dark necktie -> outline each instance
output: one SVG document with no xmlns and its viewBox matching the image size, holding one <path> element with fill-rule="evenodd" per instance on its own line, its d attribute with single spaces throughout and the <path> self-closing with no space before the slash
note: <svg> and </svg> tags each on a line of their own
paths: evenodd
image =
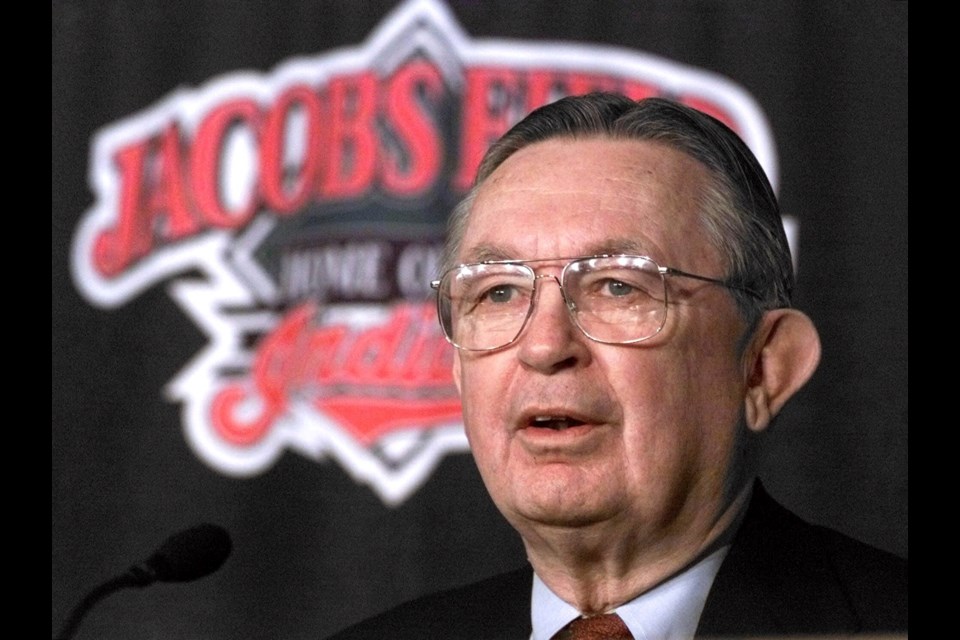
<svg viewBox="0 0 960 640">
<path fill-rule="evenodd" d="M 596 616 L 575 619 L 554 635 L 552 640 L 634 640 L 632 635 L 621 618 L 616 614 L 604 614 Z"/>
</svg>

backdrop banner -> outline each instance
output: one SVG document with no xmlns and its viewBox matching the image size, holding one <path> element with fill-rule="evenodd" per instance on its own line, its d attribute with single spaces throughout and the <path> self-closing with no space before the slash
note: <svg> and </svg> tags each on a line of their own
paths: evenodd
<svg viewBox="0 0 960 640">
<path fill-rule="evenodd" d="M 680 3 L 572 0 L 564 3 L 457 0 L 243 2 L 83 3 L 53 2 L 53 144 L 52 609 L 54 634 L 89 590 L 147 558 L 172 533 L 210 522 L 229 530 L 233 549 L 220 571 L 197 582 L 121 590 L 96 605 L 82 621 L 77 638 L 318 638 L 410 597 L 482 578 L 525 562 L 520 540 L 492 505 L 469 454 L 451 371 L 453 351 L 439 330 L 429 281 L 436 277 L 447 216 L 469 187 L 484 149 L 524 114 L 561 96 L 600 90 L 677 99 L 725 121 L 752 147 L 779 194 L 799 281 L 795 301 L 821 329 L 823 362 L 812 380 L 778 418 L 767 439 L 762 476 L 771 493 L 803 516 L 907 556 L 907 15 L 905 1 L 857 2 Z"/>
</svg>

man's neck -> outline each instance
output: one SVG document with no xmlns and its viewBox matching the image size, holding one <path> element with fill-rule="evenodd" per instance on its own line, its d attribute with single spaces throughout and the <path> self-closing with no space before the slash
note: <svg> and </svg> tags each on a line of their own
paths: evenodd
<svg viewBox="0 0 960 640">
<path fill-rule="evenodd" d="M 692 535 L 687 532 L 664 536 L 654 541 L 642 538 L 642 527 L 637 527 L 639 535 L 618 536 L 611 545 L 609 533 L 601 527 L 558 528 L 537 528 L 536 533 L 523 536 L 528 556 L 536 573 L 553 592 L 585 614 L 595 614 L 608 611 L 650 590 L 730 542 L 745 512 L 751 494 L 752 484 L 748 483 L 713 522 L 700 533 Z"/>
</svg>

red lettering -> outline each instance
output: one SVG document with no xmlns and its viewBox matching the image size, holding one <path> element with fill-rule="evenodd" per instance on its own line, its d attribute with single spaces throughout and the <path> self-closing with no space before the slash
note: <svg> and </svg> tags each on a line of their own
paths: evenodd
<svg viewBox="0 0 960 640">
<path fill-rule="evenodd" d="M 526 91 L 527 97 L 526 106 L 527 112 L 531 111 L 552 101 L 559 97 L 556 91 L 556 77 L 553 72 L 546 70 L 534 70 L 529 73 L 526 83 Z"/>
<path fill-rule="evenodd" d="M 392 315 L 389 322 L 380 327 L 368 330 L 359 335 L 351 346 L 345 359 L 343 373 L 344 379 L 355 384 L 371 384 L 382 383 L 388 380 L 394 381 L 392 366 L 399 350 L 401 341 L 410 324 L 410 315 L 407 307 L 400 307 Z"/>
<path fill-rule="evenodd" d="M 238 446 L 248 446 L 261 440 L 295 396 L 309 399 L 320 409 L 338 417 L 365 444 L 393 428 L 403 428 L 454 419 L 459 415 L 459 402 L 453 389 L 451 374 L 452 352 L 437 328 L 432 305 L 399 305 L 383 325 L 357 332 L 344 325 L 316 326 L 314 305 L 304 305 L 289 313 L 263 342 L 251 368 L 251 383 L 233 383 L 215 395 L 211 407 L 211 425 L 224 440 Z M 447 392 L 437 396 L 423 394 L 424 387 Z M 411 395 L 397 396 L 399 390 Z"/>
<path fill-rule="evenodd" d="M 464 191 L 472 185 L 476 171 L 484 154 L 492 142 L 505 133 L 523 114 L 517 114 L 513 97 L 517 94 L 519 87 L 519 71 L 503 68 L 478 67 L 466 70 L 461 131 L 459 170 L 454 179 L 454 187 Z"/>
<path fill-rule="evenodd" d="M 279 411 L 279 407 L 269 405 L 257 407 L 258 411 L 248 417 L 244 417 L 245 412 L 240 409 L 244 403 L 259 402 L 258 398 L 251 399 L 251 395 L 244 384 L 236 383 L 227 386 L 213 397 L 210 410 L 211 424 L 215 432 L 225 441 L 238 446 L 248 446 L 260 441 L 273 425 Z"/>
<path fill-rule="evenodd" d="M 106 230 L 96 239 L 93 251 L 93 261 L 98 271 L 107 276 L 114 276 L 153 250 L 156 234 L 164 241 L 172 241 L 197 233 L 199 225 L 190 212 L 184 184 L 179 130 L 175 124 L 170 124 L 161 135 L 121 149 L 115 155 L 115 162 L 118 168 L 119 196 L 117 222 L 115 227 Z M 159 153 L 154 152 L 159 144 Z"/>
<path fill-rule="evenodd" d="M 260 187 L 264 204 L 279 215 L 290 214 L 303 207 L 311 195 L 311 189 L 319 169 L 319 158 L 318 153 L 322 119 L 319 99 L 310 88 L 300 85 L 291 88 L 283 92 L 265 116 L 261 140 L 260 165 Z M 304 156 L 295 175 L 287 175 L 292 165 L 285 163 L 286 136 L 292 113 L 296 109 L 301 109 L 306 135 Z"/>
<path fill-rule="evenodd" d="M 420 327 L 420 331 L 411 340 L 404 360 L 399 366 L 397 377 L 414 382 L 419 385 L 446 386 L 451 384 L 452 350 L 440 331 L 435 308 L 431 305 L 424 305 L 417 311 L 414 325 Z"/>
<path fill-rule="evenodd" d="M 442 79 L 437 68 L 423 61 L 416 61 L 402 67 L 386 84 L 386 117 L 405 147 L 405 155 L 400 149 L 390 153 L 389 146 L 384 154 L 382 182 L 387 191 L 403 196 L 413 196 L 427 189 L 436 181 L 443 159 L 443 146 L 428 116 L 418 105 L 418 94 L 422 88 L 426 97 L 435 103 L 441 97 Z"/>
<path fill-rule="evenodd" d="M 117 221 L 94 240 L 93 255 L 94 266 L 104 275 L 113 278 L 162 244 L 181 240 L 208 228 L 235 229 L 245 226 L 260 209 L 283 217 L 302 211 L 312 198 L 320 202 L 359 199 L 377 187 L 397 197 L 413 198 L 437 186 L 448 152 L 435 114 L 445 111 L 444 81 L 439 69 L 428 60 L 415 58 L 380 80 L 369 70 L 333 78 L 322 88 L 300 84 L 287 87 L 265 108 L 252 97 L 222 102 L 203 117 L 191 142 L 182 141 L 178 122 L 172 122 L 152 137 L 116 150 L 113 159 L 117 173 Z M 477 167 L 489 145 L 529 112 L 560 97 L 597 90 L 620 91 L 635 100 L 663 93 L 657 85 L 616 75 L 550 68 L 522 69 L 489 66 L 465 69 L 457 155 L 450 188 L 463 193 L 472 185 Z M 730 112 L 707 98 L 686 94 L 680 100 L 735 127 Z M 250 159 L 227 154 L 248 152 L 231 142 L 244 134 L 251 140 Z M 227 171 L 238 167 L 250 173 L 228 181 Z M 288 147 L 291 132 L 304 137 L 296 150 Z"/>
<path fill-rule="evenodd" d="M 325 139 L 326 144 L 325 155 L 331 162 L 326 165 L 320 188 L 321 194 L 332 199 L 356 198 L 372 185 L 377 162 L 376 105 L 376 80 L 370 72 L 348 77 L 333 78 L 328 88 L 329 132 Z"/>
<path fill-rule="evenodd" d="M 342 360 L 341 347 L 348 337 L 348 328 L 344 325 L 333 325 L 314 330 L 302 344 L 298 346 L 299 355 L 298 360 L 301 366 L 297 370 L 296 375 L 303 389 L 310 389 L 314 393 L 318 393 L 324 385 L 336 386 L 343 364 Z"/>
<path fill-rule="evenodd" d="M 251 190 L 244 204 L 235 211 L 229 211 L 222 205 L 219 186 L 223 183 L 220 167 L 224 141 L 231 128 L 242 125 L 247 126 L 256 138 L 258 132 L 259 112 L 256 103 L 251 100 L 236 100 L 217 107 L 204 119 L 198 129 L 191 155 L 191 182 L 196 204 L 201 215 L 211 226 L 228 229 L 241 227 L 247 223 L 255 212 L 257 203 L 256 192 L 252 187 L 256 184 L 251 179 Z"/>
<path fill-rule="evenodd" d="M 231 384 L 214 396 L 211 407 L 211 423 L 215 431 L 226 441 L 241 446 L 253 444 L 260 440 L 285 408 L 288 394 L 289 379 L 294 378 L 297 367 L 296 350 L 298 336 L 302 335 L 312 316 L 312 307 L 304 306 L 289 314 L 263 342 L 251 369 L 251 376 L 255 389 L 251 389 L 244 383 Z M 248 405 L 245 412 L 240 410 L 243 404 Z"/>
</svg>

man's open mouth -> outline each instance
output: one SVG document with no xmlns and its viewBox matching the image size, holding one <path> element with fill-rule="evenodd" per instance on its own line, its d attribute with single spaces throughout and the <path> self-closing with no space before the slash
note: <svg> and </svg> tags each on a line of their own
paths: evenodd
<svg viewBox="0 0 960 640">
<path fill-rule="evenodd" d="M 534 416 L 529 421 L 527 425 L 531 427 L 544 428 L 555 430 L 563 430 L 572 427 L 583 425 L 583 421 L 577 420 L 568 416 Z"/>
</svg>

